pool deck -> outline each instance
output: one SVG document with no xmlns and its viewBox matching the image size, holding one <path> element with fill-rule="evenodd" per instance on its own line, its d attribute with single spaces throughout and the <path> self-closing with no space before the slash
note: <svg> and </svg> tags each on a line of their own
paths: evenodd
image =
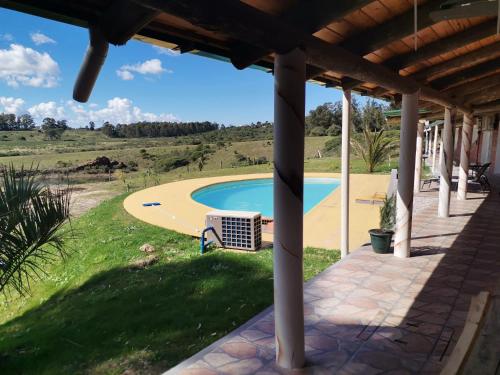
<svg viewBox="0 0 500 375">
<path fill-rule="evenodd" d="M 269 308 L 227 336 L 170 370 L 165 374 L 194 375 L 211 375 L 334 374 L 439 374 L 455 345 L 463 329 L 472 296 L 484 290 L 493 291 L 500 276 L 500 232 L 500 197 L 496 191 L 487 197 L 483 194 L 470 194 L 467 201 L 458 201 L 453 193 L 450 218 L 437 218 L 437 193 L 434 187 L 431 191 L 419 194 L 416 198 L 413 226 L 411 258 L 401 259 L 389 254 L 375 254 L 369 246 L 365 246 L 329 268 L 305 284 L 305 334 L 307 367 L 301 370 L 288 371 L 275 366 L 275 351 L 273 309 Z"/>
<path fill-rule="evenodd" d="M 211 177 L 178 181 L 145 189 L 132 194 L 124 200 L 124 208 L 132 215 L 141 220 L 154 225 L 198 237 L 205 226 L 205 214 L 213 209 L 197 202 L 191 198 L 191 194 L 198 189 L 214 184 L 225 182 L 264 178 L 272 178 L 272 173 Z M 352 174 L 350 180 L 350 246 L 355 249 L 365 243 L 368 239 L 367 230 L 378 226 L 379 218 L 379 205 L 356 203 L 356 199 L 369 197 L 377 193 L 386 193 L 391 176 L 385 175 Z M 340 248 L 340 186 L 304 215 L 304 246 L 327 248 Z M 340 174 L 334 173 L 306 173 L 305 177 L 335 178 L 340 180 Z M 152 207 L 142 207 L 143 202 L 160 202 L 162 206 Z M 263 241 L 272 242 L 272 234 L 263 232 Z"/>
</svg>

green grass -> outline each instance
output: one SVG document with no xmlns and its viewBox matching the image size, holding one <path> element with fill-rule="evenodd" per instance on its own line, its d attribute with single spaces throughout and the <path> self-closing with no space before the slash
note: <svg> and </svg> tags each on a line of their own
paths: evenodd
<svg viewBox="0 0 500 375">
<path fill-rule="evenodd" d="M 34 283 L 31 296 L 0 300 L 0 374 L 121 374 L 128 368 L 135 374 L 159 373 L 195 353 L 232 330 L 272 303 L 272 250 L 268 249 L 255 253 L 234 252 L 215 250 L 200 257 L 198 241 L 190 237 L 142 223 L 128 215 L 122 208 L 123 195 L 104 203 L 75 221 L 73 225 L 76 237 L 68 243 L 72 255 L 63 262 L 50 266 L 46 279 Z M 310 278 L 339 259 L 338 251 L 306 248 L 304 261 L 305 279 Z M 144 243 L 154 244 L 161 261 L 143 270 L 131 270 L 129 263 L 145 256 L 138 249 Z"/>
</svg>

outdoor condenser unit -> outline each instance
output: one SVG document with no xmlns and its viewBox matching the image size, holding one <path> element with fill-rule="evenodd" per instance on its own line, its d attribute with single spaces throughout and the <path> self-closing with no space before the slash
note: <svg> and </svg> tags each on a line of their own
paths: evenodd
<svg viewBox="0 0 500 375">
<path fill-rule="evenodd" d="M 261 214 L 257 212 L 218 210 L 210 211 L 206 216 L 206 227 L 214 227 L 215 233 L 210 230 L 207 234 L 207 239 L 213 241 L 214 244 L 221 247 L 255 251 L 260 248 L 262 241 Z"/>
</svg>

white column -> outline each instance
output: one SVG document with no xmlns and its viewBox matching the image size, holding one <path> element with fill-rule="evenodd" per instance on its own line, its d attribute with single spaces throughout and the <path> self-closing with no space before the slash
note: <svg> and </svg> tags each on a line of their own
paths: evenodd
<svg viewBox="0 0 500 375">
<path fill-rule="evenodd" d="M 396 227 L 394 251 L 395 256 L 404 258 L 410 256 L 412 215 L 413 203 L 413 194 L 416 142 L 418 115 L 418 92 L 411 94 L 403 94 L 400 139 L 399 174 L 396 207 L 397 214 L 396 217 Z"/>
<path fill-rule="evenodd" d="M 433 153 L 432 156 L 432 171 L 434 175 L 436 172 L 436 160 L 437 148 L 438 140 L 439 128 L 436 124 L 434 131 Z"/>
<path fill-rule="evenodd" d="M 463 123 L 462 130 L 460 160 L 459 178 L 457 194 L 457 198 L 460 200 L 466 200 L 467 192 L 468 176 L 470 153 L 472 137 L 473 119 L 472 115 L 469 113 L 464 113 Z"/>
<path fill-rule="evenodd" d="M 351 90 L 343 90 L 342 115 L 342 144 L 341 167 L 341 257 L 343 258 L 348 255 L 349 251 L 349 182 L 350 172 L 349 168 L 350 164 L 350 144 L 351 110 Z"/>
<path fill-rule="evenodd" d="M 449 108 L 445 108 L 445 115 L 443 132 L 442 137 L 442 148 L 440 154 L 441 161 L 440 166 L 440 181 L 439 196 L 438 217 L 449 217 L 451 187 L 452 175 L 454 143 L 453 140 L 453 130 L 455 111 Z"/>
<path fill-rule="evenodd" d="M 304 316 L 303 293 L 303 193 L 304 171 L 305 69 L 305 53 L 298 48 L 292 51 L 275 57 L 274 71 L 275 77 L 274 106 L 274 272 L 274 302 L 276 345 L 276 360 L 278 365 L 286 369 L 301 368 L 304 364 Z"/>
<path fill-rule="evenodd" d="M 415 161 L 414 188 L 414 192 L 415 194 L 420 192 L 420 184 L 422 165 L 422 159 L 423 141 L 424 123 L 421 121 L 418 122 L 417 130 L 416 147 Z"/>
<path fill-rule="evenodd" d="M 425 131 L 425 150 L 424 154 L 428 155 L 429 151 L 429 136 L 428 131 Z"/>
<path fill-rule="evenodd" d="M 428 145 L 428 153 L 427 164 L 430 165 L 431 165 L 431 160 L 433 148 L 432 149 L 433 145 L 432 131 L 430 128 L 428 131 L 429 140 Z"/>
</svg>

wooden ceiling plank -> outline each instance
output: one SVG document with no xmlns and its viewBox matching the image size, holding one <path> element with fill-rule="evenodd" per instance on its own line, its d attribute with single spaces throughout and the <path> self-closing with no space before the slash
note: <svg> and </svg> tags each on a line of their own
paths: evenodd
<svg viewBox="0 0 500 375">
<path fill-rule="evenodd" d="M 402 14 L 391 19 L 377 26 L 368 29 L 360 33 L 356 34 L 340 43 L 340 46 L 362 56 L 374 51 L 394 41 L 399 40 L 414 33 L 414 11 L 411 9 Z M 440 2 L 430 1 L 419 6 L 419 15 L 417 23 L 418 31 L 436 23 L 430 18 L 429 13 L 440 8 Z"/>
<path fill-rule="evenodd" d="M 468 68 L 432 81 L 430 83 L 431 86 L 439 90 L 443 90 L 450 87 L 455 86 L 464 82 L 478 79 L 485 76 L 489 74 L 500 70 L 500 58 L 495 58 Z"/>
<path fill-rule="evenodd" d="M 471 82 L 465 83 L 459 86 L 454 87 L 444 91 L 447 94 L 453 97 L 459 98 L 470 97 L 476 93 L 486 89 L 500 85 L 500 74 L 493 74 L 488 76 L 487 76 Z"/>
<path fill-rule="evenodd" d="M 348 14 L 370 3 L 373 0 L 340 0 L 328 2 L 321 0 L 309 0 L 299 2 L 280 17 L 285 23 L 296 26 L 301 32 L 305 32 L 312 34 L 320 30 L 330 24 L 335 20 L 343 18 Z M 241 70 L 258 61 L 271 52 L 264 49 L 252 48 L 249 46 L 236 45 L 235 49 L 237 53 L 232 60 L 233 64 Z"/>
<path fill-rule="evenodd" d="M 495 57 L 500 56 L 500 42 L 495 43 L 473 51 L 444 62 L 431 66 L 430 67 L 419 71 L 411 77 L 417 80 L 425 82 L 431 79 L 438 74 L 457 69 L 464 68 Z"/>
<path fill-rule="evenodd" d="M 385 65 L 394 69 L 399 70 L 405 67 L 415 64 L 420 61 L 431 58 L 444 53 L 452 51 L 463 46 L 488 37 L 496 33 L 496 20 L 491 20 L 472 27 L 466 30 L 436 41 L 421 47 L 416 51 L 394 57 L 385 62 Z"/>
</svg>

